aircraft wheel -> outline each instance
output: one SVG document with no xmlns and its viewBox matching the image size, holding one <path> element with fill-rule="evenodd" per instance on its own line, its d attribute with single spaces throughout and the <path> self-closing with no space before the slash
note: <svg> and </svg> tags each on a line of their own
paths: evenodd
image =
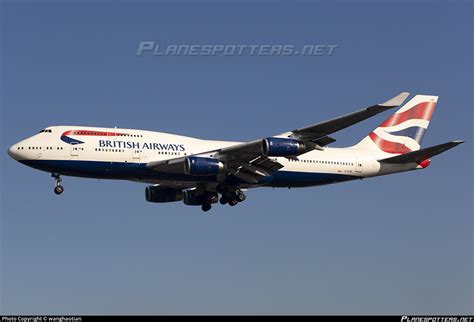
<svg viewBox="0 0 474 322">
<path fill-rule="evenodd" d="M 64 189 L 62 185 L 57 185 L 54 189 L 55 194 L 59 195 L 63 193 Z"/>
<path fill-rule="evenodd" d="M 208 203 L 204 204 L 203 204 L 201 208 L 202 208 L 202 211 L 206 212 L 210 210 L 211 208 L 211 204 L 206 204 Z"/>
<path fill-rule="evenodd" d="M 235 199 L 231 199 L 230 201 L 229 199 L 229 204 L 230 206 L 234 206 L 238 204 L 238 201 Z"/>
<path fill-rule="evenodd" d="M 237 194 L 237 198 L 238 202 L 242 202 L 246 200 L 246 195 L 241 191 L 240 190 Z"/>
<path fill-rule="evenodd" d="M 226 198 L 222 197 L 221 197 L 219 201 L 220 203 L 220 204 L 224 205 L 228 202 Z"/>
</svg>

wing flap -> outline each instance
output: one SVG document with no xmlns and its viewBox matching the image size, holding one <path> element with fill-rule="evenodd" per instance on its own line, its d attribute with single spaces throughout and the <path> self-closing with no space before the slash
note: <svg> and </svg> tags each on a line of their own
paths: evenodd
<svg viewBox="0 0 474 322">
<path fill-rule="evenodd" d="M 318 145 L 322 147 L 322 146 L 326 146 L 336 141 L 334 138 L 327 136 L 325 136 L 318 139 L 311 141 Z"/>
<path fill-rule="evenodd" d="M 272 160 L 267 157 L 263 156 L 258 157 L 258 158 L 251 162 L 252 165 L 255 165 L 263 168 L 271 172 L 276 171 L 282 168 L 284 166 L 283 165 L 276 161 Z"/>
</svg>

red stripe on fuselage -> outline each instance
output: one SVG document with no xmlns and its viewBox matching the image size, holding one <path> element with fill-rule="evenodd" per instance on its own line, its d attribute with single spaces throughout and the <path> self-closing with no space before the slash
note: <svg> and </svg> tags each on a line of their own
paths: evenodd
<svg viewBox="0 0 474 322">
<path fill-rule="evenodd" d="M 434 111 L 435 105 L 436 107 L 436 102 L 423 102 L 416 105 L 410 109 L 400 113 L 396 113 L 391 116 L 378 127 L 388 127 L 397 125 L 402 123 L 407 120 L 413 119 L 430 120 Z"/>
<path fill-rule="evenodd" d="M 373 132 L 372 131 L 369 135 L 369 136 L 376 145 L 383 151 L 388 153 L 397 154 L 402 154 L 410 152 L 412 152 L 412 150 L 407 147 L 403 144 L 386 140 L 378 136 Z"/>
<path fill-rule="evenodd" d="M 70 130 L 63 133 L 62 136 L 74 135 L 89 136 L 127 136 L 127 134 L 125 133 L 108 132 L 100 131 L 79 130 L 78 130 Z"/>
</svg>

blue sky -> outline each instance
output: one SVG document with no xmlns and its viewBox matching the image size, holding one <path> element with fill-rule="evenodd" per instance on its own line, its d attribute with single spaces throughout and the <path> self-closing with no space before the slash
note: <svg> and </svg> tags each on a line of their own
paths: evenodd
<svg viewBox="0 0 474 322">
<path fill-rule="evenodd" d="M 337 314 L 473 313 L 472 166 L 472 5 L 467 2 L 409 2 L 380 4 L 373 2 L 226 2 L 111 2 L 1 1 L 1 157 L 1 313 L 181 314 Z M 175 204 L 152 204 L 144 202 L 144 185 L 130 182 L 64 178 L 65 193 L 59 197 L 53 194 L 53 179 L 47 174 L 30 169 L 7 157 L 7 147 L 49 125 L 67 124 L 150 129 L 212 139 L 247 141 L 308 125 L 386 100 L 401 91 L 441 96 L 423 143 L 424 147 L 460 138 L 468 142 L 434 159 L 426 170 L 324 187 L 301 189 L 261 189 L 250 191 L 246 202 L 236 207 L 217 207 L 204 216 L 199 208 Z M 135 56 L 139 41 L 151 40 L 164 45 L 179 44 L 337 44 L 333 56 L 295 57 L 254 57 L 250 56 L 176 57 Z M 335 146 L 347 146 L 357 142 L 389 115 L 384 114 L 337 133 Z"/>
</svg>

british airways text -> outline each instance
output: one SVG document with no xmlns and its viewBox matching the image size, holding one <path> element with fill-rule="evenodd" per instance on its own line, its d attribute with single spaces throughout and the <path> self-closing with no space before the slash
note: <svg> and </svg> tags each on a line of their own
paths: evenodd
<svg viewBox="0 0 474 322">
<path fill-rule="evenodd" d="M 176 151 L 180 152 L 185 151 L 184 144 L 175 144 L 147 142 L 142 143 L 138 142 L 124 141 L 99 140 L 99 147 L 110 148 L 114 148 L 137 149 L 159 150 L 172 151 Z"/>
</svg>

